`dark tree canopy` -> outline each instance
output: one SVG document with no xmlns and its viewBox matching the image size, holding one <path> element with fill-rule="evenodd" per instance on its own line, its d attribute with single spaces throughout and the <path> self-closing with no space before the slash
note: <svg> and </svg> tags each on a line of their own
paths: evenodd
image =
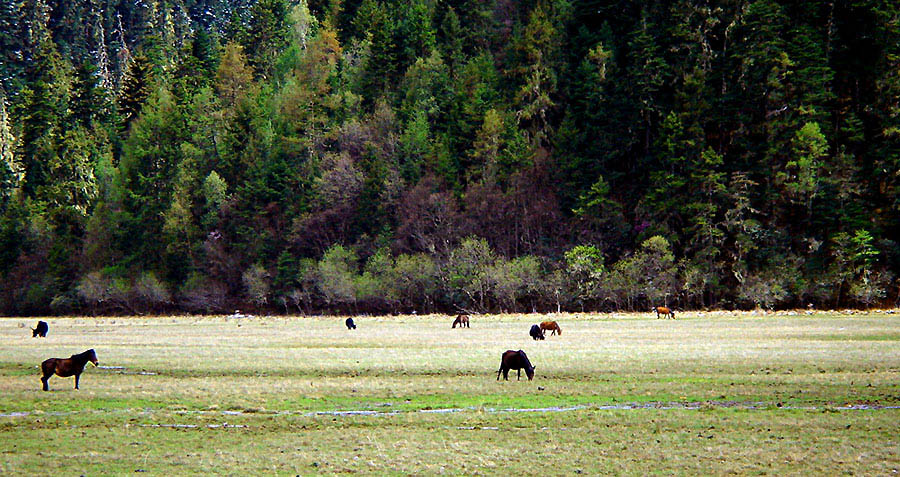
<svg viewBox="0 0 900 477">
<path fill-rule="evenodd" d="M 0 0 L 0 313 L 66 313 L 211 312 L 241 308 L 288 312 L 452 310 L 648 309 L 652 304 L 689 308 L 896 306 L 900 253 L 900 7 L 894 2 L 684 1 L 470 0 L 234 0 L 148 1 Z"/>
</svg>

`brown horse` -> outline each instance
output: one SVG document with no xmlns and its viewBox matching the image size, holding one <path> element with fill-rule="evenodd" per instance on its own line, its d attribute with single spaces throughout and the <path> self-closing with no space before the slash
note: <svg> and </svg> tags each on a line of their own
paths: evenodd
<svg viewBox="0 0 900 477">
<path fill-rule="evenodd" d="M 452 325 L 452 328 L 456 328 L 458 324 L 461 328 L 466 327 L 464 328 L 469 328 L 469 316 L 464 314 L 459 314 L 456 318 Z"/>
<path fill-rule="evenodd" d="M 551 336 L 555 334 L 561 335 L 561 329 L 556 321 L 545 321 L 539 324 L 541 330 L 545 331 L 547 330 L 551 330 Z"/>
<path fill-rule="evenodd" d="M 519 380 L 521 375 L 521 370 L 524 368 L 529 381 L 533 379 L 535 366 L 531 365 L 530 361 L 524 351 L 520 350 L 516 351 L 510 350 L 506 350 L 502 355 L 500 367 L 498 371 L 497 380 L 500 380 L 500 374 L 502 373 L 505 380 L 508 380 L 508 373 L 510 369 L 517 369 L 517 380 Z"/>
<path fill-rule="evenodd" d="M 667 307 L 656 307 L 651 310 L 657 312 L 657 317 L 659 320 L 661 315 L 667 318 L 675 319 L 674 310 Z"/>
<path fill-rule="evenodd" d="M 90 349 L 82 353 L 73 355 L 69 358 L 50 358 L 42 362 L 41 368 L 43 375 L 41 379 L 43 386 L 43 391 L 49 391 L 48 380 L 54 373 L 61 377 L 69 377 L 74 375 L 75 379 L 75 389 L 79 389 L 79 378 L 84 369 L 87 362 L 90 361 L 95 367 L 99 364 L 94 350 Z"/>
</svg>

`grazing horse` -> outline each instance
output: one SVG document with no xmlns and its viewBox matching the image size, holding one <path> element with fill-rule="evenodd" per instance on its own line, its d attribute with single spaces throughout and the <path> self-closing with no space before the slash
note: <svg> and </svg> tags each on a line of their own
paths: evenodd
<svg viewBox="0 0 900 477">
<path fill-rule="evenodd" d="M 43 375 L 41 379 L 43 386 L 43 391 L 49 391 L 48 380 L 54 373 L 61 377 L 66 377 L 75 376 L 75 389 L 79 389 L 79 378 L 84 369 L 87 362 L 90 361 L 95 367 L 99 364 L 94 350 L 90 349 L 82 353 L 73 355 L 69 358 L 50 358 L 42 362 L 41 367 Z"/>
<path fill-rule="evenodd" d="M 457 324 L 461 328 L 466 327 L 464 328 L 469 328 L 469 315 L 461 314 L 457 316 L 452 325 L 452 328 L 456 328 Z"/>
<path fill-rule="evenodd" d="M 533 379 L 535 366 L 531 365 L 530 361 L 524 351 L 520 350 L 516 351 L 510 350 L 506 350 L 502 355 L 500 367 L 498 371 L 497 379 L 498 381 L 502 372 L 504 380 L 508 380 L 508 373 L 510 369 L 517 369 L 517 380 L 519 380 L 521 375 L 521 370 L 524 368 L 529 381 Z"/>
<path fill-rule="evenodd" d="M 36 328 L 32 329 L 33 333 L 33 337 L 46 337 L 49 328 L 47 323 L 43 321 L 39 321 Z"/>
<path fill-rule="evenodd" d="M 665 317 L 675 319 L 674 312 L 675 311 L 667 307 L 656 307 L 651 311 L 655 311 L 657 314 L 657 318 L 660 319 L 660 315 L 664 316 Z"/>
<path fill-rule="evenodd" d="M 543 331 L 538 324 L 534 324 L 530 329 L 529 333 L 531 337 L 535 340 L 544 340 L 545 336 Z"/>
<path fill-rule="evenodd" d="M 356 326 L 353 319 L 351 318 L 347 318 L 345 322 L 345 326 L 346 325 L 348 329 L 356 329 Z"/>
<path fill-rule="evenodd" d="M 551 330 L 551 336 L 555 334 L 561 335 L 561 329 L 556 321 L 545 321 L 540 324 L 540 329 L 543 331 L 547 330 Z"/>
</svg>

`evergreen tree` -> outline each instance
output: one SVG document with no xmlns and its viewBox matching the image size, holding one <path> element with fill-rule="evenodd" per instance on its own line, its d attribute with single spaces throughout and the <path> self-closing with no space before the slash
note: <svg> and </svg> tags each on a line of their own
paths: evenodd
<svg viewBox="0 0 900 477">
<path fill-rule="evenodd" d="M 11 123 L 7 108 L 7 103 L 5 95 L 0 94 L 0 208 L 5 210 L 8 203 L 11 199 L 21 180 L 21 168 L 15 156 L 16 140 L 11 131 Z"/>
<path fill-rule="evenodd" d="M 635 125 L 640 133 L 639 139 L 643 144 L 643 153 L 649 153 L 653 138 L 653 133 L 657 126 L 661 112 L 664 107 L 660 96 L 661 90 L 668 78 L 669 73 L 654 36 L 655 26 L 650 21 L 645 10 L 633 34 L 629 46 L 629 75 L 633 80 L 632 87 L 629 92 L 631 101 L 640 119 L 640 123 Z"/>
<path fill-rule="evenodd" d="M 241 42 L 247 55 L 248 62 L 258 77 L 265 78 L 270 77 L 277 58 L 287 48 L 289 36 L 288 9 L 286 0 L 258 0 L 250 10 L 250 16 L 247 28 L 243 35 Z"/>
<path fill-rule="evenodd" d="M 67 82 L 64 77 L 67 68 L 56 51 L 49 37 L 45 37 L 35 51 L 35 56 L 27 72 L 25 89 L 22 93 L 22 117 L 20 151 L 19 157 L 23 167 L 24 177 L 23 192 L 26 197 L 34 197 L 40 187 L 47 183 L 47 164 L 52 161 L 55 154 L 55 130 L 59 127 L 61 117 L 66 109 L 68 97 Z"/>
<path fill-rule="evenodd" d="M 150 97 L 141 115 L 132 125 L 132 130 L 124 143 L 116 180 L 115 200 L 122 206 L 124 222 L 121 226 L 128 231 L 119 245 L 121 250 L 126 253 L 126 263 L 142 270 L 156 270 L 158 257 L 165 257 L 165 243 L 161 240 L 163 224 L 160 219 L 170 204 L 176 171 L 182 156 L 180 145 L 185 138 L 186 127 L 170 93 L 164 89 L 159 89 Z"/>
<path fill-rule="evenodd" d="M 463 63 L 465 59 L 464 46 L 464 35 L 459 17 L 453 7 L 448 7 L 444 15 L 437 33 L 439 41 L 438 45 L 452 75 L 457 67 Z"/>
<path fill-rule="evenodd" d="M 401 72 L 399 52 L 396 42 L 396 21 L 391 12 L 386 9 L 380 8 L 373 13 L 371 21 L 371 41 L 361 80 L 361 95 L 368 101 L 370 105 L 374 105 L 374 101 L 385 96 L 389 90 L 390 85 L 394 85 Z"/>
<path fill-rule="evenodd" d="M 70 110 L 71 118 L 83 127 L 91 127 L 93 123 L 103 124 L 111 117 L 112 110 L 107 91 L 101 86 L 97 68 L 93 63 L 86 61 L 79 64 L 75 70 L 75 77 L 73 82 L 71 103 Z"/>
<path fill-rule="evenodd" d="M 215 87 L 224 108 L 226 117 L 230 117 L 252 87 L 252 70 L 248 65 L 241 46 L 235 43 L 229 43 L 225 45 L 220 64 L 217 70 Z"/>
<path fill-rule="evenodd" d="M 141 112 L 144 105 L 153 90 L 152 64 L 147 56 L 140 54 L 132 58 L 123 81 L 118 100 L 120 114 L 123 121 L 122 125 L 124 130 L 128 130 Z"/>
<path fill-rule="evenodd" d="M 1 0 L 0 5 L 0 88 L 6 95 L 16 93 L 21 87 L 22 76 L 26 66 L 25 57 L 25 36 L 22 28 L 26 25 L 22 17 L 24 0 Z"/>
</svg>

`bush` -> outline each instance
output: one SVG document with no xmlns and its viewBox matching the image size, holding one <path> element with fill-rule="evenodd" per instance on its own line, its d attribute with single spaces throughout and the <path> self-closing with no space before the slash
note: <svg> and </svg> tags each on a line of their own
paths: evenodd
<svg viewBox="0 0 900 477">
<path fill-rule="evenodd" d="M 860 278 L 851 283 L 849 292 L 851 297 L 868 308 L 872 305 L 882 300 L 886 297 L 887 288 L 890 284 L 892 280 L 891 274 L 887 272 L 863 273 Z"/>
<path fill-rule="evenodd" d="M 189 276 L 181 290 L 179 304 L 186 309 L 192 312 L 201 312 L 205 313 L 220 312 L 226 311 L 228 287 L 220 282 L 208 278 L 202 275 L 196 273 Z"/>
<path fill-rule="evenodd" d="M 358 258 L 355 252 L 340 245 L 334 245 L 325 252 L 317 267 L 317 288 L 328 305 L 344 305 L 352 303 L 356 298 L 355 276 Z"/>
<path fill-rule="evenodd" d="M 270 291 L 269 273 L 262 265 L 256 264 L 246 270 L 242 275 L 242 279 L 246 292 L 247 296 L 252 302 L 258 306 L 262 306 L 267 304 Z"/>
<path fill-rule="evenodd" d="M 396 258 L 394 267 L 392 288 L 401 305 L 408 310 L 420 308 L 424 311 L 430 311 L 434 307 L 435 297 L 439 288 L 439 276 L 438 267 L 435 261 L 431 256 L 424 254 L 417 254 L 413 255 L 401 254 Z"/>
<path fill-rule="evenodd" d="M 451 288 L 450 294 L 457 290 L 463 292 L 464 297 L 451 297 L 451 301 L 456 302 L 461 301 L 463 305 L 477 307 L 481 312 L 486 310 L 485 300 L 488 296 L 493 284 L 491 276 L 488 272 L 495 263 L 496 259 L 493 251 L 485 239 L 474 237 L 470 237 L 463 240 L 461 244 L 451 252 L 450 256 L 445 268 L 446 279 Z"/>
<path fill-rule="evenodd" d="M 171 303 L 172 299 L 171 294 L 166 287 L 164 283 L 157 278 L 153 272 L 145 272 L 139 277 L 134 286 L 134 293 L 143 306 L 151 310 L 156 310 Z"/>
</svg>

